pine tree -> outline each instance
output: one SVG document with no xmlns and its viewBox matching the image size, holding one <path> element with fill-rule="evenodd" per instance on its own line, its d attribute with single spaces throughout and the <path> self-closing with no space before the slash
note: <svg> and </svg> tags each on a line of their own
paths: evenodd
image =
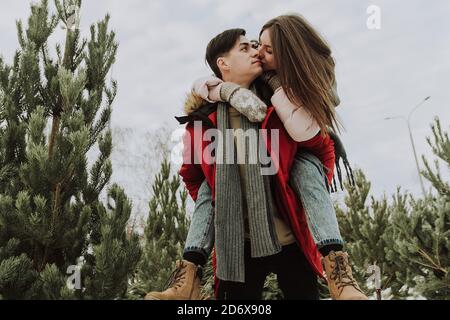
<svg viewBox="0 0 450 320">
<path fill-rule="evenodd" d="M 380 201 L 370 196 L 370 203 L 368 201 L 371 184 L 366 178 L 364 174 L 361 170 L 355 170 L 355 186 L 351 186 L 347 180 L 346 185 L 347 194 L 344 200 L 346 206 L 345 210 L 336 205 L 336 212 L 342 236 L 345 242 L 345 249 L 349 254 L 355 278 L 365 293 L 370 295 L 374 293 L 374 287 L 367 284 L 367 279 L 370 275 L 366 273 L 368 266 L 375 264 L 380 268 L 382 277 L 381 282 L 382 286 L 382 290 L 390 288 L 394 298 L 403 295 L 400 291 L 402 285 L 396 281 L 395 273 L 399 270 L 386 259 L 385 249 L 387 246 L 386 237 L 390 223 L 390 209 L 385 195 Z"/>
<path fill-rule="evenodd" d="M 99 198 L 112 174 L 110 158 L 112 146 L 111 134 L 107 127 L 117 89 L 115 80 L 108 86 L 106 77 L 114 61 L 117 48 L 114 32 L 108 31 L 109 16 L 92 27 L 90 40 L 80 39 L 80 31 L 74 26 L 73 11 L 81 6 L 81 0 L 55 0 L 56 14 L 49 14 L 47 0 L 43 0 L 38 4 L 31 5 L 31 13 L 26 31 L 19 20 L 17 27 L 20 46 L 10 67 L 0 59 L 0 294 L 3 299 L 37 298 L 42 299 L 81 298 L 115 298 L 124 296 L 129 275 L 136 265 L 140 253 L 136 235 L 126 236 L 125 226 L 130 214 L 130 203 L 121 189 L 114 184 L 107 192 L 115 203 L 115 207 L 109 204 L 107 210 Z M 59 23 L 64 24 L 66 35 L 63 53 L 60 45 L 56 45 L 56 57 L 51 57 L 47 42 Z M 81 258 L 85 261 L 81 265 L 82 288 L 69 289 L 66 283 L 68 267 L 78 264 Z M 92 165 L 88 165 L 87 152 L 98 148 L 98 157 Z M 114 257 L 110 257 L 111 252 L 117 253 Z"/>
<path fill-rule="evenodd" d="M 346 209 L 336 208 L 341 232 L 346 244 L 346 249 L 349 253 L 356 278 L 366 292 L 373 293 L 373 287 L 367 287 L 365 271 L 370 264 L 377 263 L 381 270 L 382 278 L 382 288 L 391 292 L 386 297 L 396 299 L 420 295 L 428 299 L 448 299 L 450 295 L 449 264 L 450 220 L 450 185 L 442 179 L 439 170 L 439 162 L 435 161 L 436 169 L 432 169 L 427 160 L 423 157 L 425 169 L 421 174 L 430 181 L 434 189 L 423 198 L 415 199 L 410 193 L 402 192 L 399 187 L 392 198 L 392 203 L 388 204 L 385 197 L 378 201 L 372 197 L 370 204 L 366 203 L 370 189 L 370 184 L 360 169 L 356 173 L 356 187 L 347 186 L 349 191 L 345 199 Z M 438 118 L 432 126 L 434 140 L 426 138 L 435 155 L 445 162 L 450 169 L 450 144 L 447 132 L 443 133 Z"/>
<path fill-rule="evenodd" d="M 203 276 L 202 281 L 201 296 L 205 298 L 207 300 L 214 300 L 215 298 L 215 292 L 214 273 L 212 261 L 213 252 L 209 258 L 207 263 L 203 269 Z M 214 248 L 213 251 L 214 253 Z"/>
<path fill-rule="evenodd" d="M 284 299 L 284 296 L 279 286 L 276 274 L 270 273 L 267 277 L 264 284 L 262 296 L 263 300 L 280 300 Z"/>
<path fill-rule="evenodd" d="M 179 191 L 180 187 L 180 178 L 176 175 L 171 175 L 171 166 L 167 159 L 164 159 L 161 165 L 161 170 L 156 176 L 155 181 L 152 187 L 153 191 L 153 195 L 149 203 L 149 214 L 144 233 L 144 244 L 143 255 L 139 265 L 135 283 L 130 294 L 135 297 L 143 297 L 147 291 L 160 291 L 164 289 L 167 281 L 175 267 L 176 260 L 181 259 L 186 238 L 190 222 L 186 214 L 186 206 L 187 194 L 186 190 Z"/>
<path fill-rule="evenodd" d="M 450 244 L 450 185 L 441 178 L 439 167 L 439 162 L 435 161 L 436 170 L 432 169 L 425 157 L 422 156 L 425 168 L 422 173 L 425 178 L 431 182 L 435 192 L 430 192 L 422 199 L 416 200 L 410 196 L 409 206 L 410 210 L 394 210 L 392 218 L 393 225 L 390 245 L 387 252 L 388 259 L 396 262 L 399 268 L 408 270 L 405 279 L 405 284 L 427 299 L 450 299 L 450 258 L 449 254 Z M 439 120 L 437 118 L 432 126 L 434 140 L 426 138 L 434 154 L 446 163 L 448 169 L 450 169 L 450 142 L 447 133 L 443 133 Z M 396 206 L 402 208 L 406 206 Z"/>
<path fill-rule="evenodd" d="M 130 277 L 135 271 L 142 252 L 139 241 L 139 236 L 135 233 L 127 234 L 127 224 L 131 214 L 131 202 L 126 196 L 122 188 L 115 184 L 108 190 L 109 197 L 114 200 L 115 206 L 109 203 L 107 205 L 107 211 L 101 203 L 98 208 L 100 218 L 101 234 L 99 243 L 93 246 L 93 253 L 86 255 L 87 262 L 81 270 L 83 275 L 85 275 L 86 298 L 95 299 L 102 299 L 125 298 L 129 287 Z"/>
</svg>

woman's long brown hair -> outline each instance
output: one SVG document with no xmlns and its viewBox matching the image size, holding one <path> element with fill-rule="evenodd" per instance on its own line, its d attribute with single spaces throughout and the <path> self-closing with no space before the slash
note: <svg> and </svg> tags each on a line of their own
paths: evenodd
<svg viewBox="0 0 450 320">
<path fill-rule="evenodd" d="M 334 132 L 339 132 L 341 126 L 336 117 L 335 109 L 337 98 L 332 90 L 335 83 L 335 63 L 329 46 L 305 19 L 298 15 L 291 14 L 276 17 L 265 24 L 262 28 L 260 36 L 264 30 L 268 29 L 272 44 L 274 57 L 277 65 L 277 72 L 280 77 L 282 86 L 291 102 L 295 104 L 304 106 L 316 120 L 323 134 L 327 133 L 327 127 L 332 128 Z"/>
</svg>

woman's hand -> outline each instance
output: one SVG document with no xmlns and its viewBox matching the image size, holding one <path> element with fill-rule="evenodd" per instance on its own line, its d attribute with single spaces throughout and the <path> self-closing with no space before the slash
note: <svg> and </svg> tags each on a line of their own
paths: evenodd
<svg viewBox="0 0 450 320">
<path fill-rule="evenodd" d="M 251 91 L 236 84 L 229 82 L 224 82 L 220 79 L 213 76 L 201 78 L 195 81 L 192 88 L 192 93 L 211 103 L 220 101 L 227 102 L 238 111 L 245 116 L 252 122 L 260 122 L 264 120 L 267 112 L 267 105 L 262 101 Z"/>
<path fill-rule="evenodd" d="M 192 88 L 192 92 L 196 95 L 211 103 L 222 101 L 220 97 L 220 92 L 221 86 L 224 82 L 222 80 L 214 76 L 208 76 L 197 79 L 194 83 Z"/>
<path fill-rule="evenodd" d="M 265 119 L 267 112 L 267 107 L 265 103 L 261 100 L 251 91 L 236 84 L 229 82 L 224 82 L 221 86 L 220 92 L 220 96 L 222 100 L 227 102 L 238 111 L 249 119 L 250 122 L 261 122 Z"/>
<path fill-rule="evenodd" d="M 282 87 L 280 78 L 279 78 L 278 74 L 274 71 L 266 71 L 261 75 L 261 79 L 271 87 L 274 92 L 280 88 Z"/>
</svg>

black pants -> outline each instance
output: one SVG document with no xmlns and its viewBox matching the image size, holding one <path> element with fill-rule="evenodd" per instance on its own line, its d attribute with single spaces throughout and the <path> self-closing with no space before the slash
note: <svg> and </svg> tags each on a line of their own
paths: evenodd
<svg viewBox="0 0 450 320">
<path fill-rule="evenodd" d="M 246 240 L 244 249 L 245 255 L 245 283 L 225 281 L 219 280 L 217 291 L 217 298 L 221 300 L 261 300 L 265 279 L 269 273 L 273 273 L 277 275 L 278 283 L 285 299 L 292 300 L 318 300 L 319 298 L 317 278 L 309 263 L 296 243 L 289 245 L 283 247 L 281 252 L 275 255 L 261 258 L 251 258 L 250 249 L 250 242 Z"/>
</svg>

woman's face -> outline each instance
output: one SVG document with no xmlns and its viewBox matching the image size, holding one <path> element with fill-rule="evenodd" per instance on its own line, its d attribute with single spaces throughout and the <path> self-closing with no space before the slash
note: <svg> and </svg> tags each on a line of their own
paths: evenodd
<svg viewBox="0 0 450 320">
<path fill-rule="evenodd" d="M 262 33 L 260 37 L 259 55 L 261 60 L 263 64 L 263 69 L 266 70 L 276 70 L 277 68 L 276 62 L 273 53 L 273 49 L 270 37 L 269 29 L 265 29 Z"/>
</svg>

